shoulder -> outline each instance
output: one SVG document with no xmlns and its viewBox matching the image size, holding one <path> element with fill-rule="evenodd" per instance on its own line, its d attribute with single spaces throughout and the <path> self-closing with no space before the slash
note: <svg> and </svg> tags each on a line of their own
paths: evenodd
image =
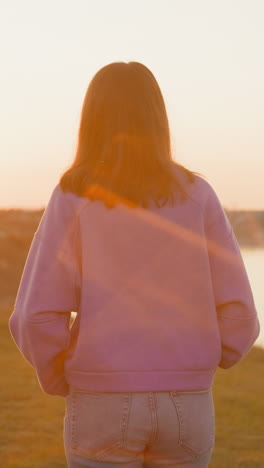
<svg viewBox="0 0 264 468">
<path fill-rule="evenodd" d="M 194 200 L 202 207 L 205 225 L 209 226 L 218 220 L 223 220 L 226 224 L 227 220 L 224 208 L 218 194 L 212 185 L 206 180 L 200 176 L 195 176 L 195 182 L 191 196 L 193 200 Z"/>
<path fill-rule="evenodd" d="M 49 204 L 53 204 L 55 206 L 60 206 L 60 207 L 65 209 L 65 210 L 69 209 L 70 210 L 75 208 L 76 209 L 83 204 L 86 200 L 85 200 L 80 196 L 72 192 L 68 191 L 64 191 L 61 187 L 59 183 L 54 187 L 54 188 L 51 193 L 50 197 Z"/>
<path fill-rule="evenodd" d="M 46 210 L 47 211 L 54 215 L 58 215 L 66 217 L 73 217 L 78 216 L 79 212 L 82 208 L 87 202 L 88 200 L 72 192 L 68 191 L 66 192 L 62 190 L 60 184 L 57 184 L 52 191 L 47 205 Z"/>
<path fill-rule="evenodd" d="M 52 237 L 61 231 L 67 230 L 69 233 L 76 230 L 78 217 L 80 211 L 87 200 L 84 199 L 71 192 L 64 192 L 61 188 L 59 184 L 57 184 L 52 191 L 45 209 L 38 227 L 36 234 L 41 237 Z"/>
<path fill-rule="evenodd" d="M 198 207 L 203 211 L 206 216 L 210 216 L 214 214 L 215 210 L 218 210 L 222 208 L 222 205 L 218 195 L 212 185 L 207 181 L 205 177 L 197 173 L 193 172 L 192 174 L 192 178 L 191 182 L 190 179 L 183 169 L 179 166 L 180 167 L 174 167 L 175 174 L 187 192 L 189 201 Z"/>
<path fill-rule="evenodd" d="M 217 204 L 221 203 L 216 191 L 212 185 L 206 179 L 199 175 L 195 174 L 194 178 L 194 182 L 193 184 L 190 188 L 191 193 L 190 194 L 194 200 L 198 203 L 205 209 L 211 204 Z"/>
<path fill-rule="evenodd" d="M 208 238 L 219 244 L 223 245 L 229 238 L 232 232 L 232 228 L 221 201 L 215 190 L 210 183 L 200 176 L 195 175 L 194 183 L 190 185 L 190 197 L 193 202 L 199 205 L 202 211 L 202 215 L 206 234 Z"/>
</svg>

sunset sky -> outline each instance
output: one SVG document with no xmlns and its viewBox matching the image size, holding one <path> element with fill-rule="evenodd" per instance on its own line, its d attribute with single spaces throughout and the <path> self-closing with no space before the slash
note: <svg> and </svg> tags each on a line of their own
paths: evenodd
<svg viewBox="0 0 264 468">
<path fill-rule="evenodd" d="M 214 187 L 225 207 L 233 209 L 245 208 L 264 209 L 264 0 L 258 0 L 13 0 L 0 0 L 0 43 L 1 63 L 0 110 L 1 129 L 0 148 L 0 208 L 11 207 L 36 208 L 45 206 L 58 179 L 74 157 L 80 112 L 85 92 L 90 80 L 99 68 L 113 61 L 139 61 L 148 66 L 157 78 L 164 96 L 170 122 L 175 159 L 195 171 L 203 173 Z"/>
</svg>

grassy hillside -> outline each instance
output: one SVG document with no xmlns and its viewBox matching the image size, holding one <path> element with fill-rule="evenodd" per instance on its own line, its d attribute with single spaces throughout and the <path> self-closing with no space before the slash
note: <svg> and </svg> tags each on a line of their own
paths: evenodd
<svg viewBox="0 0 264 468">
<path fill-rule="evenodd" d="M 24 361 L 14 344 L 8 330 L 8 319 L 12 309 L 1 309 L 0 314 L 0 325 L 1 343 L 0 366 L 2 370 L 0 393 L 0 412 L 1 416 L 0 433 L 0 466 L 6 468 L 66 468 L 63 445 L 63 421 L 65 406 L 64 399 L 60 397 L 51 397 L 43 393 L 40 389 L 33 369 Z M 256 347 L 252 349 L 248 355 L 240 364 L 229 370 L 219 370 L 216 375 L 214 389 L 214 394 L 216 414 L 216 445 L 210 468 L 264 468 L 264 431 L 263 427 L 264 415 L 264 374 L 263 370 L 264 350 Z"/>
</svg>

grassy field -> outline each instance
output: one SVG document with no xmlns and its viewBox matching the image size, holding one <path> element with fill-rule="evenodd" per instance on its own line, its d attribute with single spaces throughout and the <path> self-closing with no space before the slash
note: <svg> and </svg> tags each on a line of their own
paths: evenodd
<svg viewBox="0 0 264 468">
<path fill-rule="evenodd" d="M 66 463 L 63 446 L 63 422 L 65 406 L 64 399 L 60 397 L 51 397 L 45 394 L 40 389 L 34 371 L 21 357 L 10 336 L 8 328 L 8 320 L 11 310 L 1 310 L 0 317 L 1 349 L 0 362 L 1 369 L 0 400 L 0 412 L 1 416 L 0 431 L 0 468 L 66 468 Z M 264 350 L 254 347 L 243 361 L 232 369 L 218 371 L 215 378 L 214 395 L 216 414 L 216 444 L 210 468 L 264 468 Z"/>
</svg>

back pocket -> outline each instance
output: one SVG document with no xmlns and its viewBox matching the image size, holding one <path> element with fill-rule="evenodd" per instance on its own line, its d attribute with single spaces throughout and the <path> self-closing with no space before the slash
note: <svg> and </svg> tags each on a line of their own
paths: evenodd
<svg viewBox="0 0 264 468">
<path fill-rule="evenodd" d="M 196 458 L 201 456 L 214 447 L 215 439 L 215 415 L 212 388 L 204 390 L 185 392 L 180 392 L 174 391 L 170 392 L 174 404 L 177 412 L 180 430 L 180 434 L 178 443 L 184 450 Z"/>
<path fill-rule="evenodd" d="M 73 389 L 71 395 L 71 446 L 72 450 L 75 454 L 102 461 L 105 457 L 118 452 L 123 445 L 124 441 L 128 418 L 128 413 L 130 402 L 130 397 L 129 393 L 108 393 L 102 392 L 84 391 L 77 389 Z"/>
</svg>

